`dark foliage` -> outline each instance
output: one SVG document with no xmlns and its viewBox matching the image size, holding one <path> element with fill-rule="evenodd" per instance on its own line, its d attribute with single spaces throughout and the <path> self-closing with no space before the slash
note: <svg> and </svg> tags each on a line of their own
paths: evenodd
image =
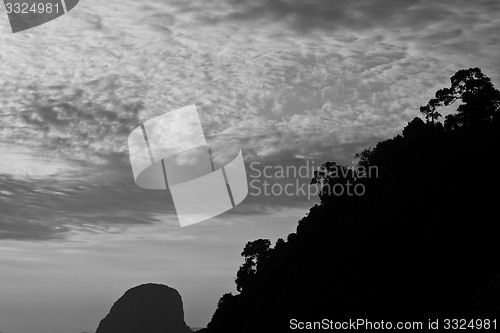
<svg viewBox="0 0 500 333">
<path fill-rule="evenodd" d="M 499 172 L 495 156 L 500 146 L 500 94 L 478 68 L 458 71 L 451 79 L 451 88 L 440 89 L 428 105 L 421 108 L 428 122 L 415 118 L 405 127 L 402 133 L 358 154 L 360 168 L 334 176 L 336 169 L 348 169 L 331 162 L 325 164 L 323 170 L 317 173 L 312 181 L 325 187 L 350 182 L 363 185 L 367 192 L 361 196 L 337 196 L 325 191 L 321 194 L 321 204 L 313 207 L 305 218 L 299 221 L 296 233 L 289 235 L 286 241 L 279 239 L 273 249 L 268 240 L 258 240 L 247 244 L 242 254 L 246 259 L 237 274 L 238 295 L 224 294 L 208 327 L 207 332 L 287 332 L 290 319 L 317 321 L 326 318 L 337 320 L 364 318 L 378 320 L 426 320 L 440 317 L 457 318 L 499 316 L 499 279 L 498 240 L 499 236 L 498 207 Z M 444 125 L 440 123 L 437 108 L 455 101 L 462 100 L 457 113 L 447 117 Z M 365 177 L 359 169 L 371 167 L 377 170 L 376 177 Z"/>
</svg>

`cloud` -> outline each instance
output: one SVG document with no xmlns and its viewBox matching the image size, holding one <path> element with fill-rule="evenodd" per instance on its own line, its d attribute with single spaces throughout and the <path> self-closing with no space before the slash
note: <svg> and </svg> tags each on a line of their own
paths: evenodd
<svg viewBox="0 0 500 333">
<path fill-rule="evenodd" d="M 73 15 L 18 36 L 2 35 L 2 74 L 0 88 L 0 141 L 13 162 L 0 165 L 6 174 L 22 184 L 16 196 L 38 198 L 33 211 L 40 210 L 50 225 L 62 226 L 65 218 L 74 229 L 82 221 L 95 220 L 96 229 L 105 232 L 104 224 L 115 225 L 119 219 L 129 224 L 155 220 L 145 212 L 172 212 L 172 205 L 165 207 L 156 194 L 136 192 L 128 162 L 126 140 L 130 131 L 142 122 L 169 110 L 196 103 L 206 134 L 219 166 L 233 158 L 237 151 L 234 147 L 241 147 L 248 163 L 258 161 L 272 165 L 300 165 L 306 158 L 320 164 L 330 160 L 350 164 L 353 154 L 399 132 L 410 119 L 419 115 L 418 107 L 426 103 L 436 90 L 448 84 L 448 79 L 458 69 L 478 66 L 497 83 L 500 76 L 500 64 L 494 55 L 500 50 L 495 38 L 500 24 L 495 15 L 499 8 L 495 0 L 471 3 L 383 0 L 379 1 L 273 0 L 252 1 L 230 0 L 224 1 L 152 1 L 145 5 L 125 1 L 85 2 Z M 295 198 L 249 198 L 244 214 L 255 214 L 270 207 L 287 207 L 300 204 Z M 86 185 L 95 181 L 95 175 L 105 175 L 115 182 L 93 188 Z M 57 184 L 18 178 L 24 175 L 61 180 Z M 82 187 L 86 190 L 62 196 L 54 193 L 65 189 Z M 44 199 L 25 189 L 30 186 L 48 191 Z M 51 228 L 46 232 L 60 237 L 67 230 Z M 58 200 L 65 204 L 58 215 L 52 213 Z M 118 211 L 123 208 L 128 212 L 134 209 L 141 213 L 122 216 Z M 19 207 L 15 201 L 4 198 L 10 207 Z M 83 214 L 98 205 L 100 212 Z M 103 15 L 112 7 L 113 15 Z M 128 207 L 132 197 L 137 202 Z"/>
<path fill-rule="evenodd" d="M 126 145 L 129 131 L 142 122 L 168 111 L 196 103 L 204 130 L 219 166 L 232 159 L 240 146 L 247 163 L 259 162 L 262 167 L 301 167 L 307 162 L 318 165 L 330 160 L 350 165 L 353 154 L 399 132 L 438 89 L 449 85 L 449 77 L 461 68 L 480 67 L 498 87 L 500 80 L 500 45 L 498 41 L 500 2 L 493 0 L 479 1 L 321 0 L 222 0 L 173 1 L 87 0 L 59 19 L 21 34 L 11 34 L 9 24 L 0 25 L 0 155 L 0 239 L 3 245 L 2 293 L 17 302 L 4 307 L 7 331 L 82 331 L 81 324 L 91 330 L 115 299 L 129 287 L 147 280 L 178 284 L 186 303 L 186 317 L 196 326 L 204 326 L 213 312 L 218 297 L 233 286 L 233 274 L 241 263 L 239 253 L 247 240 L 284 237 L 295 230 L 297 222 L 316 201 L 297 196 L 250 196 L 234 210 L 204 223 L 180 229 L 168 191 L 141 190 L 134 184 Z M 32 305 L 34 292 L 45 307 L 47 322 L 16 318 L 20 312 L 41 316 L 38 304 Z M 62 307 L 76 311 L 64 328 L 56 318 Z M 67 307 L 67 295 L 82 301 L 83 306 Z M 269 179 L 274 185 L 294 179 Z M 62 297 L 55 301 L 51 291 L 56 290 Z"/>
<path fill-rule="evenodd" d="M 228 20 L 246 21 L 251 20 L 260 21 L 264 20 L 283 21 L 291 28 L 300 33 L 306 33 L 316 29 L 326 30 L 345 29 L 364 30 L 374 28 L 397 28 L 410 25 L 416 27 L 422 27 L 431 22 L 442 19 L 451 14 L 453 8 L 451 4 L 434 2 L 425 0 L 413 1 L 384 0 L 376 1 L 363 0 L 354 2 L 345 0 L 340 1 L 318 0 L 262 0 L 258 1 L 242 0 L 229 0 L 227 12 L 221 15 L 214 21 L 221 22 Z M 490 7 L 496 6 L 492 2 Z"/>
<path fill-rule="evenodd" d="M 39 149 L 60 153 L 71 159 L 89 160 L 96 157 L 114 152 L 122 152 L 127 149 L 123 142 L 128 135 L 139 123 L 138 115 L 143 107 L 142 101 L 130 99 L 124 101 L 116 95 L 115 90 L 118 86 L 116 76 L 112 76 L 86 83 L 87 88 L 72 90 L 66 87 L 59 87 L 51 89 L 53 93 L 33 93 L 27 96 L 23 96 L 24 105 L 19 111 L 19 121 L 24 125 L 20 129 L 9 134 L 10 141 L 20 142 L 27 132 L 40 136 L 40 140 L 35 143 Z"/>
<path fill-rule="evenodd" d="M 171 215 L 171 220 L 162 220 L 161 223 L 177 229 L 178 224 L 168 191 L 146 191 L 135 186 L 131 173 L 121 156 L 108 165 L 106 171 L 99 167 L 85 168 L 87 173 L 58 174 L 50 177 L 16 177 L 4 175 L 0 177 L 0 200 L 2 207 L 0 214 L 0 239 L 35 240 L 43 240 L 66 239 L 76 232 L 90 235 L 123 232 L 132 226 L 153 225 L 160 223 L 157 214 Z"/>
</svg>

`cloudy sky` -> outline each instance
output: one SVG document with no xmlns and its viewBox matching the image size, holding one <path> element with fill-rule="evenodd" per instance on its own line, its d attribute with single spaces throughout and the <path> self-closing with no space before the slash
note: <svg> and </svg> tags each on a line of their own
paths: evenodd
<svg viewBox="0 0 500 333">
<path fill-rule="evenodd" d="M 225 146 L 241 147 L 246 163 L 259 162 L 261 166 L 284 166 L 333 161 L 350 164 L 353 154 L 399 132 L 438 89 L 448 85 L 450 76 L 462 68 L 479 67 L 500 86 L 500 2 L 493 0 L 462 1 L 342 0 L 161 0 L 136 1 L 128 0 L 83 0 L 68 14 L 45 25 L 13 35 L 3 5 L 0 12 L 0 329 L 1 333 L 64 333 L 93 332 L 115 300 L 131 287 L 146 282 L 164 283 L 177 289 L 183 297 L 186 323 L 191 326 L 204 326 L 209 321 L 221 294 L 234 290 L 234 276 L 242 260 L 239 255 L 246 241 L 264 237 L 274 240 L 294 231 L 297 222 L 314 202 L 305 198 L 250 196 L 234 210 L 200 224 L 180 229 L 169 192 L 144 190 L 135 185 L 128 156 L 127 137 L 142 121 L 180 107 L 196 103 L 205 133 L 219 162 L 233 151 Z"/>
</svg>

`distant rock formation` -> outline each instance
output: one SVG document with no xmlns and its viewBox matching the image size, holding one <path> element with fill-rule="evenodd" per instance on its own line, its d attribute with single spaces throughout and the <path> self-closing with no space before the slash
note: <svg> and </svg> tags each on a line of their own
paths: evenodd
<svg viewBox="0 0 500 333">
<path fill-rule="evenodd" d="M 100 323 L 97 329 L 96 333 L 190 333 L 192 332 L 186 324 L 184 318 L 183 303 L 180 295 L 176 290 L 165 285 L 157 284 L 144 284 L 130 289 L 119 299 L 114 304 L 109 313 Z"/>
</svg>

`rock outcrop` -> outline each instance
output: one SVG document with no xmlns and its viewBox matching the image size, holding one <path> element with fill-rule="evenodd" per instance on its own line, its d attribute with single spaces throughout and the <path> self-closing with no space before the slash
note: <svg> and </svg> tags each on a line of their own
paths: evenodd
<svg viewBox="0 0 500 333">
<path fill-rule="evenodd" d="M 115 303 L 112 307 L 109 313 L 100 323 L 97 329 L 96 333 L 191 333 L 191 331 L 184 321 L 183 303 L 180 295 L 176 290 L 165 285 L 157 284 L 145 284 L 130 289 L 119 299 Z"/>
</svg>

